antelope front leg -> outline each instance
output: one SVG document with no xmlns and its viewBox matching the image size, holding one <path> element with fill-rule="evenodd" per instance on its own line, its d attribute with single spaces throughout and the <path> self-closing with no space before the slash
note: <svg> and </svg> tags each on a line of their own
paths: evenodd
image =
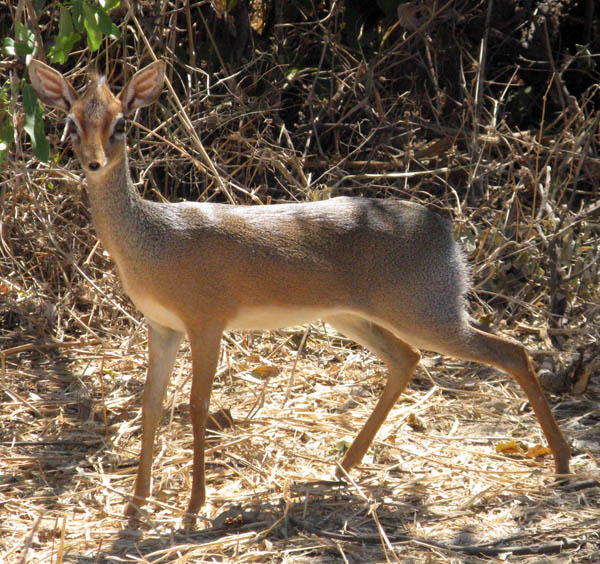
<svg viewBox="0 0 600 564">
<path fill-rule="evenodd" d="M 142 417 L 142 444 L 133 500 L 126 505 L 125 516 L 131 516 L 135 515 L 139 506 L 143 505 L 150 492 L 154 437 L 161 416 L 163 400 L 179 346 L 183 337 L 183 334 L 161 327 L 148 325 L 148 367 L 143 396 Z"/>
<path fill-rule="evenodd" d="M 201 331 L 197 329 L 189 335 L 192 352 L 193 380 L 190 398 L 190 413 L 193 430 L 194 446 L 192 491 L 187 513 L 191 515 L 187 517 L 188 522 L 193 522 L 193 518 L 205 501 L 205 469 L 204 464 L 205 436 L 206 425 L 209 412 L 210 396 L 214 377 L 217 365 L 222 328 L 205 328 Z"/>
</svg>

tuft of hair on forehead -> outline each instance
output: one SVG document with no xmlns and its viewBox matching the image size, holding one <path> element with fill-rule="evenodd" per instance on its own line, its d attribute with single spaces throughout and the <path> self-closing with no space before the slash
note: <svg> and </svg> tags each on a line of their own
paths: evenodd
<svg viewBox="0 0 600 564">
<path fill-rule="evenodd" d="M 102 85 L 106 84 L 106 76 L 100 74 L 95 71 L 91 71 L 89 74 L 89 79 L 88 83 L 87 90 L 92 90 L 97 88 Z"/>
<path fill-rule="evenodd" d="M 83 100 L 89 101 L 94 98 L 98 97 L 102 100 L 107 100 L 113 97 L 109 87 L 108 88 L 106 77 L 94 71 L 89 73 L 89 80 L 82 96 Z"/>
<path fill-rule="evenodd" d="M 118 103 L 117 99 L 110 89 L 107 84 L 106 78 L 93 71 L 89 73 L 89 81 L 83 93 L 80 97 L 77 107 L 76 113 L 80 122 L 94 122 L 103 117 L 107 112 L 118 111 L 116 107 Z"/>
</svg>

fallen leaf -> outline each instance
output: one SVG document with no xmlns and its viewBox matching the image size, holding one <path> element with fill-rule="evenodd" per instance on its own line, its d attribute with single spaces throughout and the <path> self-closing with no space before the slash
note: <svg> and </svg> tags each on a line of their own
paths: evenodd
<svg viewBox="0 0 600 564">
<path fill-rule="evenodd" d="M 262 379 L 270 378 L 279 374 L 279 370 L 277 367 L 268 365 L 261 365 L 252 369 L 252 374 Z"/>
<path fill-rule="evenodd" d="M 536 445 L 529 448 L 526 454 L 527 458 L 537 458 L 548 454 L 552 454 L 552 451 L 547 447 L 540 445 Z"/>
<path fill-rule="evenodd" d="M 496 452 L 506 454 L 523 454 L 523 448 L 514 440 L 503 443 L 499 443 L 496 447 Z"/>
</svg>

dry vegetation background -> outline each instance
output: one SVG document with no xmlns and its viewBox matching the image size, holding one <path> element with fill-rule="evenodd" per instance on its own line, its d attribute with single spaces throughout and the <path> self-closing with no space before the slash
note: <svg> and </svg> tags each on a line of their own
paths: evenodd
<svg viewBox="0 0 600 564">
<path fill-rule="evenodd" d="M 248 203 L 319 199 L 341 194 L 417 200 L 451 217 L 472 264 L 474 283 L 470 304 L 473 317 L 526 343 L 533 351 L 557 419 L 572 443 L 574 480 L 567 487 L 554 484 L 552 457 L 528 457 L 527 450 L 543 443 L 539 427 L 520 390 L 503 373 L 427 354 L 407 392 L 387 419 L 363 464 L 346 485 L 332 480 L 334 465 L 373 407 L 386 379 L 382 365 L 373 356 L 322 326 L 226 336 L 213 397 L 213 410 L 231 414 L 233 425 L 222 420 L 207 453 L 208 501 L 196 531 L 181 530 L 181 512 L 189 495 L 192 440 L 187 411 L 190 365 L 185 345 L 176 365 L 156 446 L 153 500 L 137 530 L 120 515 L 133 484 L 139 446 L 146 333 L 141 318 L 124 295 L 113 266 L 91 230 L 82 175 L 68 147 L 59 141 L 63 116 L 49 114 L 46 127 L 55 159 L 43 164 L 32 157 L 18 98 L 12 102 L 16 141 L 0 173 L 0 560 L 4 562 L 312 562 L 599 562 L 599 490 L 597 486 L 600 426 L 598 367 L 600 135 L 600 10 L 595 0 L 398 1 L 240 0 L 227 12 L 222 3 L 167 1 L 124 3 L 111 14 L 122 37 L 105 40 L 96 54 L 79 42 L 62 70 L 81 88 L 88 68 L 98 68 L 117 87 L 155 55 L 168 60 L 170 85 L 157 104 L 136 114 L 129 136 L 131 163 L 145 198 Z M 15 19 L 35 30 L 46 52 L 58 30 L 57 2 L 0 2 L 1 36 L 13 36 Z M 26 73 L 25 60 L 14 57 L 0 61 L 1 81 L 13 87 Z"/>
</svg>

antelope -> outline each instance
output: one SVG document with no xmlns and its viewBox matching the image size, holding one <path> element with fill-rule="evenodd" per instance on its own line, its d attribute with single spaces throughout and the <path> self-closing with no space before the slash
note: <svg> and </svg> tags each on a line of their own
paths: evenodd
<svg viewBox="0 0 600 564">
<path fill-rule="evenodd" d="M 407 201 L 343 197 L 318 202 L 249 206 L 191 202 L 159 203 L 143 199 L 134 186 L 128 165 L 125 116 L 156 101 L 164 85 L 165 63 L 159 60 L 136 72 L 116 97 L 103 78 L 94 75 L 81 97 L 61 73 L 34 59 L 29 66 L 29 78 L 41 102 L 68 114 L 66 130 L 86 177 L 92 220 L 98 237 L 115 262 L 126 293 L 146 319 L 148 327 L 148 367 L 143 396 L 141 449 L 134 493 L 124 512 L 133 518 L 150 495 L 153 445 L 164 396 L 180 343 L 186 334 L 191 346 L 193 376 L 190 403 L 194 448 L 192 490 L 186 514 L 193 519 L 205 501 L 205 429 L 222 333 L 231 329 L 275 329 L 322 319 L 381 358 L 390 373 L 376 406 L 336 469 L 339 478 L 359 464 L 377 432 L 407 384 L 420 359 L 419 348 L 496 367 L 512 376 L 526 394 L 553 454 L 556 474 L 569 474 L 570 447 L 557 424 L 538 381 L 525 347 L 514 340 L 479 330 L 469 318 L 464 297 L 471 283 L 462 251 L 453 236 L 451 223 L 419 204 Z"/>
</svg>

